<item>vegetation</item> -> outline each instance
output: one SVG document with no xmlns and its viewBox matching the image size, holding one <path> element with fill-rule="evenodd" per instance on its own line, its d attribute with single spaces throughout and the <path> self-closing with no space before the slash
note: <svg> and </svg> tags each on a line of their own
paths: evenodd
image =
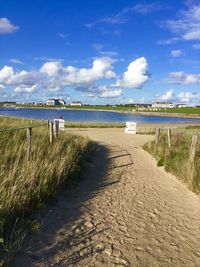
<svg viewBox="0 0 200 267">
<path fill-rule="evenodd" d="M 125 123 L 101 123 L 95 122 L 97 123 L 91 122 L 92 123 L 82 122 L 66 122 L 65 125 L 65 127 L 70 128 L 123 128 L 125 127 Z"/>
<path fill-rule="evenodd" d="M 192 176 L 192 169 L 193 167 L 189 159 L 189 155 L 190 151 L 192 135 L 193 134 L 185 132 L 180 133 L 176 132 L 178 133 L 173 133 L 172 138 L 172 143 L 169 149 L 168 144 L 167 134 L 162 134 L 159 142 L 157 146 L 155 145 L 155 141 L 148 142 L 144 145 L 144 149 L 153 155 L 157 160 L 157 166 L 164 166 L 166 170 L 172 173 L 182 180 L 187 184 L 190 189 L 196 192 L 200 193 L 200 141 L 198 144 L 194 161 L 194 172 Z M 200 138 L 200 135 L 197 137 Z"/>
<path fill-rule="evenodd" d="M 27 145 L 26 130 L 4 131 L 0 132 L 0 151 L 1 155 L 0 160 L 0 266 L 4 263 L 8 261 L 12 254 L 20 245 L 25 235 L 25 228 L 29 225 L 34 232 L 39 232 L 39 225 L 30 217 L 34 211 L 43 206 L 44 201 L 55 196 L 58 191 L 69 179 L 72 180 L 80 171 L 81 163 L 87 154 L 90 144 L 88 140 L 82 137 L 68 134 L 64 132 L 59 132 L 59 137 L 55 140 L 53 144 L 49 145 L 49 133 L 46 125 L 42 127 L 41 122 L 4 118 L 0 117 L 0 129 L 5 128 L 14 128 L 28 126 L 41 126 L 33 129 L 32 152 L 30 161 L 27 160 Z"/>
<path fill-rule="evenodd" d="M 188 107 L 185 107 L 181 108 L 161 108 L 155 111 L 151 111 L 151 112 L 160 113 L 158 112 L 164 113 L 168 113 L 173 114 L 171 113 L 184 114 L 188 115 L 195 114 L 199 114 L 200 116 L 200 108 L 196 107 L 198 108 Z M 145 110 L 143 111 L 149 112 L 149 110 Z"/>
<path fill-rule="evenodd" d="M 136 105 L 138 104 L 132 104 L 104 105 L 90 105 L 76 106 L 66 105 L 50 106 L 42 105 L 25 104 L 21 105 L 21 104 L 16 105 L 19 107 L 36 108 L 45 108 L 62 109 L 66 109 L 87 110 L 94 110 L 115 111 L 123 112 L 132 111 L 135 113 L 148 112 L 156 113 L 177 114 L 188 115 L 188 116 L 193 114 L 198 115 L 200 115 L 200 108 L 198 107 L 192 107 L 172 108 L 160 108 L 156 110 L 154 110 L 147 108 L 141 108 Z"/>
</svg>

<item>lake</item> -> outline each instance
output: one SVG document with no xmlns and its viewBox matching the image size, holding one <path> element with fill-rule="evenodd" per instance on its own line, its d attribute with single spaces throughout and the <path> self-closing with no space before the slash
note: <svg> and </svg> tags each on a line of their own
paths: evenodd
<svg viewBox="0 0 200 267">
<path fill-rule="evenodd" d="M 134 121 L 138 123 L 175 123 L 196 122 L 200 122 L 200 119 L 196 118 L 186 118 L 170 117 L 152 116 L 136 115 L 130 114 L 120 113 L 109 111 L 99 111 L 77 110 L 51 109 L 43 109 L 25 108 L 21 108 L 17 110 L 14 108 L 0 108 L 0 115 L 13 116 L 25 118 L 42 119 L 47 120 L 51 120 L 62 117 L 65 121 L 74 122 L 90 122 L 113 123 L 123 123 L 127 121 Z"/>
</svg>

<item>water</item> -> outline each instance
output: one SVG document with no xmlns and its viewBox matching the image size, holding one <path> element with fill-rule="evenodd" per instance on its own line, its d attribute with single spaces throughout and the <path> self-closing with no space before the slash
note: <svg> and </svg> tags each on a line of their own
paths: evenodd
<svg viewBox="0 0 200 267">
<path fill-rule="evenodd" d="M 13 116 L 25 118 L 41 119 L 48 120 L 52 120 L 56 118 L 60 118 L 62 116 L 63 119 L 70 122 L 90 122 L 113 123 L 123 123 L 127 121 L 134 121 L 138 123 L 174 123 L 195 122 L 200 122 L 200 119 L 196 118 L 185 118 L 171 117 L 149 116 L 137 115 L 120 113 L 108 111 L 98 111 L 76 110 L 52 109 L 42 109 L 24 108 L 20 108 L 18 111 L 14 108 L 0 108 L 0 115 Z"/>
</svg>

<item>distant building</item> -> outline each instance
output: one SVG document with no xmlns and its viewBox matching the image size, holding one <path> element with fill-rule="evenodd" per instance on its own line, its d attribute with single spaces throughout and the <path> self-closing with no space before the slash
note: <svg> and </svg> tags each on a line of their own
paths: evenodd
<svg viewBox="0 0 200 267">
<path fill-rule="evenodd" d="M 69 105 L 72 106 L 82 106 L 83 105 L 82 102 L 78 101 L 74 101 Z"/>
<path fill-rule="evenodd" d="M 62 99 L 48 99 L 46 103 L 47 106 L 50 106 L 63 105 L 67 103 Z"/>
<path fill-rule="evenodd" d="M 16 106 L 16 102 L 11 101 L 7 101 L 5 102 L 1 102 L 1 106 L 2 105 L 5 107 L 12 107 Z"/>
<path fill-rule="evenodd" d="M 178 109 L 179 108 L 183 108 L 188 106 L 187 105 L 182 103 L 181 104 L 177 104 Z"/>
<path fill-rule="evenodd" d="M 152 104 L 152 108 L 173 108 L 176 106 L 172 103 L 168 102 L 155 102 Z"/>
<path fill-rule="evenodd" d="M 62 99 L 58 99 L 58 100 L 60 104 L 61 105 L 65 105 L 66 104 L 65 100 Z"/>
</svg>

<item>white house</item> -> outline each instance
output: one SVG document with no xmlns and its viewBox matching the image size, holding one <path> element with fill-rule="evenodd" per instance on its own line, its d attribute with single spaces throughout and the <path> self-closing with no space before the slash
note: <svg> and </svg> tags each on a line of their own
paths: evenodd
<svg viewBox="0 0 200 267">
<path fill-rule="evenodd" d="M 62 99 L 48 99 L 46 103 L 47 107 L 48 106 L 63 105 L 67 103 Z"/>
<path fill-rule="evenodd" d="M 173 108 L 176 106 L 172 103 L 168 102 L 155 102 L 152 104 L 152 108 Z"/>
<path fill-rule="evenodd" d="M 65 105 L 66 104 L 65 100 L 61 99 L 58 99 L 60 105 Z"/>
<path fill-rule="evenodd" d="M 82 106 L 83 105 L 82 102 L 78 101 L 74 101 L 69 105 L 72 106 Z"/>
<path fill-rule="evenodd" d="M 179 108 L 183 108 L 188 106 L 187 105 L 182 103 L 181 104 L 177 104 L 178 109 Z"/>
</svg>

